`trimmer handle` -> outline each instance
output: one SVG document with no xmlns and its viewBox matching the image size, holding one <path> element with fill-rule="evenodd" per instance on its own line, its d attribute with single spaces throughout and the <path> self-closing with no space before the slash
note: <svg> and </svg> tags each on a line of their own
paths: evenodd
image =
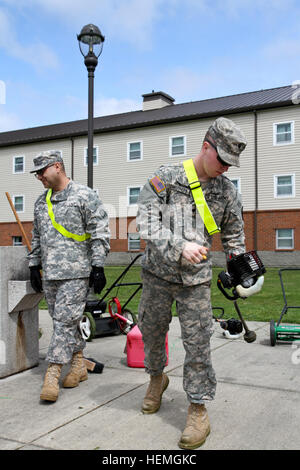
<svg viewBox="0 0 300 470">
<path fill-rule="evenodd" d="M 218 279 L 217 282 L 217 286 L 219 289 L 227 299 L 235 301 L 233 300 L 235 300 L 239 298 L 239 295 L 235 292 L 237 291 L 233 291 L 234 295 L 232 296 L 231 296 L 227 293 L 223 287 L 220 279 Z"/>
</svg>

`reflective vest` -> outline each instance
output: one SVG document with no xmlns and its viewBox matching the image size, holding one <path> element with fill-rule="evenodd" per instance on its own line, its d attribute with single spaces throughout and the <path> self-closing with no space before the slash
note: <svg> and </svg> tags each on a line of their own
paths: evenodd
<svg viewBox="0 0 300 470">
<path fill-rule="evenodd" d="M 74 234 L 65 229 L 64 227 L 55 221 L 55 219 L 53 211 L 53 207 L 51 201 L 52 189 L 50 188 L 47 193 L 46 200 L 48 208 L 48 214 L 51 220 L 53 227 L 62 235 L 68 238 L 71 238 L 79 242 L 85 241 L 91 237 L 92 236 L 88 233 L 81 235 Z"/>
<path fill-rule="evenodd" d="M 190 159 L 183 162 L 183 164 L 185 171 L 194 200 L 199 213 L 209 234 L 212 235 L 221 231 L 221 229 L 217 225 L 209 208 L 207 204 L 201 188 L 201 184 L 198 178 L 194 165 L 193 161 L 194 160 Z"/>
</svg>

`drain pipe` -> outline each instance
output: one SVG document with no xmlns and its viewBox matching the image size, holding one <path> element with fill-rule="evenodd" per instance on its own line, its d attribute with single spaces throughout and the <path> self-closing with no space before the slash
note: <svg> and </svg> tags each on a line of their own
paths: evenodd
<svg viewBox="0 0 300 470">
<path fill-rule="evenodd" d="M 255 174 L 255 199 L 254 220 L 254 227 L 253 231 L 254 243 L 254 250 L 258 250 L 257 222 L 258 200 L 258 158 L 257 143 L 258 145 L 257 138 L 257 114 L 256 110 L 253 111 L 254 115 L 254 160 L 255 166 L 254 164 Z"/>
<path fill-rule="evenodd" d="M 72 137 L 70 138 L 71 142 L 71 180 L 74 180 L 74 138 Z"/>
</svg>

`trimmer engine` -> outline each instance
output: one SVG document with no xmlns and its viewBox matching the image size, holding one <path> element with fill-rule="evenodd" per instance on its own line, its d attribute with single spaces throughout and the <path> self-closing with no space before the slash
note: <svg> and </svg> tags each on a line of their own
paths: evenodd
<svg viewBox="0 0 300 470">
<path fill-rule="evenodd" d="M 249 251 L 249 252 L 234 256 L 229 260 L 227 264 L 228 268 L 228 272 L 221 272 L 219 275 L 220 280 L 225 288 L 231 288 L 236 286 L 241 285 L 245 288 L 249 288 L 257 281 L 258 277 L 262 276 L 266 271 L 262 262 L 256 252 L 257 251 Z"/>
</svg>

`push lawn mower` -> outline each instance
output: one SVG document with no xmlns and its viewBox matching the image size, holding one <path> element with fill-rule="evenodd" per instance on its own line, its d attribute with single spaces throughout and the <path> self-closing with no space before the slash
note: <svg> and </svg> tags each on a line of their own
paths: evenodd
<svg viewBox="0 0 300 470">
<path fill-rule="evenodd" d="M 284 300 L 284 306 L 281 312 L 280 317 L 277 323 L 273 320 L 270 321 L 270 345 L 275 346 L 277 340 L 284 341 L 300 341 L 300 325 L 287 325 L 289 324 L 282 325 L 281 323 L 283 316 L 287 313 L 288 309 L 300 309 L 300 306 L 288 306 L 287 300 L 282 274 L 283 271 L 300 271 L 300 268 L 283 268 L 278 271 Z"/>
<path fill-rule="evenodd" d="M 260 291 L 264 281 L 263 275 L 266 271 L 261 260 L 255 251 L 249 251 L 249 252 L 234 256 L 227 262 L 228 272 L 223 271 L 218 275 L 217 286 L 226 298 L 233 301 L 237 313 L 240 319 L 241 323 L 234 319 L 229 320 L 221 326 L 228 333 L 224 335 L 230 338 L 234 335 L 239 335 L 242 331 L 242 325 L 245 329 L 244 340 L 248 343 L 256 341 L 256 333 L 249 330 L 237 304 L 237 299 L 240 298 L 244 299 Z M 229 295 L 224 288 L 232 289 L 232 295 Z"/>
<path fill-rule="evenodd" d="M 93 300 L 87 300 L 84 313 L 80 325 L 81 334 L 86 341 L 90 341 L 97 336 L 116 335 L 122 333 L 127 334 L 130 330 L 137 322 L 135 314 L 126 307 L 133 298 L 142 287 L 142 282 L 130 283 L 124 283 L 120 282 L 135 262 L 143 254 L 138 254 L 133 260 L 125 269 L 121 274 L 106 291 L 102 298 Z M 122 306 L 118 298 L 114 297 L 107 302 L 107 298 L 110 292 L 115 288 L 123 287 L 126 286 L 138 286 Z M 109 311 L 107 313 L 107 306 Z"/>
</svg>

